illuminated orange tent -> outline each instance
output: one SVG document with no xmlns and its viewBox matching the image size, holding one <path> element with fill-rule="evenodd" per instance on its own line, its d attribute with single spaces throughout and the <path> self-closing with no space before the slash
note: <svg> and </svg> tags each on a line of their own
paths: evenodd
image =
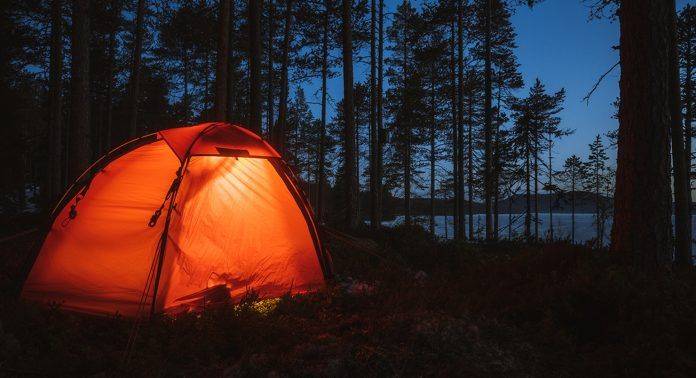
<svg viewBox="0 0 696 378">
<path fill-rule="evenodd" d="M 65 309 L 96 314 L 112 314 L 116 312 L 129 317 L 158 312 L 179 312 L 202 308 L 221 297 L 238 300 L 251 290 L 263 298 L 276 297 L 288 293 L 302 293 L 322 287 L 331 273 L 330 257 L 322 248 L 310 207 L 289 170 L 276 151 L 258 136 L 243 127 L 221 123 L 208 123 L 194 126 L 170 129 L 136 139 L 113 150 L 90 167 L 65 195 L 54 212 L 53 221 L 23 288 L 22 296 L 28 300 L 59 303 Z"/>
</svg>

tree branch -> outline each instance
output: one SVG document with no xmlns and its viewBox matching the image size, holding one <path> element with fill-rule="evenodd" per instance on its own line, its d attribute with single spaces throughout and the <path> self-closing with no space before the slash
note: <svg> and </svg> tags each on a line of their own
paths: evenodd
<svg viewBox="0 0 696 378">
<path fill-rule="evenodd" d="M 597 81 L 592 88 L 582 100 L 582 101 L 586 102 L 589 106 L 589 100 L 591 96 L 596 90 L 605 77 L 615 69 L 620 63 L 620 61 L 617 61 L 611 68 L 602 75 L 600 77 Z"/>
</svg>

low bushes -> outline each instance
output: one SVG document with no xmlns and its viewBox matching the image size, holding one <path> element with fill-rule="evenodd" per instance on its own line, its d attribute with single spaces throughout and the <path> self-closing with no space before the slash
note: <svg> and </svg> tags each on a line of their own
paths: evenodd
<svg viewBox="0 0 696 378">
<path fill-rule="evenodd" d="M 322 293 L 258 302 L 253 300 L 201 314 L 186 314 L 175 319 L 163 317 L 141 325 L 131 350 L 127 348 L 134 324 L 121 318 L 92 318 L 19 302 L 8 294 L 0 304 L 0 371 L 17 374 L 36 374 L 201 375 L 309 375 L 313 376 L 384 375 L 548 375 L 552 376 L 690 374 L 696 367 L 696 274 L 692 272 L 663 272 L 648 275 L 614 261 L 604 252 L 566 244 L 526 245 L 516 243 L 472 244 L 434 241 L 421 229 L 401 227 L 372 234 L 365 230 L 357 236 L 373 238 L 378 256 L 335 242 L 330 244 L 338 274 L 335 281 Z"/>
</svg>

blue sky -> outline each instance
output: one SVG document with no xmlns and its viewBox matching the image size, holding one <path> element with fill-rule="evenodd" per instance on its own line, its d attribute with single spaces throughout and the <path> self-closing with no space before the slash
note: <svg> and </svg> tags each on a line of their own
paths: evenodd
<svg viewBox="0 0 696 378">
<path fill-rule="evenodd" d="M 539 77 L 551 92 L 565 87 L 567 96 L 561 116 L 563 128 L 576 130 L 574 134 L 564 138 L 555 147 L 556 158 L 559 163 L 572 154 L 576 154 L 584 158 L 587 153 L 587 146 L 597 134 L 603 134 L 616 128 L 618 124 L 612 117 L 614 110 L 612 103 L 619 95 L 618 83 L 620 72 L 618 67 L 604 79 L 587 105 L 582 99 L 599 77 L 618 61 L 620 55 L 611 47 L 618 44 L 619 32 L 619 23 L 606 20 L 589 20 L 588 6 L 581 0 L 546 0 L 532 9 L 519 7 L 512 19 L 517 35 L 517 57 L 526 87 L 517 94 L 523 96 L 527 91 L 527 86 Z M 342 78 L 329 81 L 329 94 L 335 100 L 342 98 Z M 365 81 L 369 67 L 363 64 L 355 64 L 356 81 Z M 313 83 L 304 88 L 310 101 L 317 102 L 318 98 L 313 98 L 318 83 Z M 402 0 L 385 0 L 385 13 L 390 14 Z M 696 4 L 696 0 L 677 0 L 677 8 L 681 9 L 685 4 Z M 320 115 L 318 105 L 311 105 L 316 116 Z M 334 113 L 330 108 L 329 117 Z"/>
<path fill-rule="evenodd" d="M 566 88 L 566 99 L 563 111 L 560 115 L 563 128 L 575 130 L 574 134 L 566 137 L 556 145 L 556 152 L 561 161 L 571 154 L 576 154 L 584 158 L 587 152 L 587 146 L 595 136 L 617 128 L 618 124 L 617 120 L 612 118 L 615 110 L 612 104 L 619 94 L 618 83 L 620 72 L 618 67 L 604 79 L 592 96 L 589 103 L 581 101 L 600 76 L 615 64 L 619 59 L 618 51 L 612 49 L 618 42 L 619 36 L 618 23 L 607 20 L 588 20 L 589 9 L 579 0 L 548 0 L 532 9 L 520 7 L 512 20 L 518 35 L 518 47 L 516 52 L 525 83 L 529 86 L 538 76 L 551 92 Z"/>
</svg>

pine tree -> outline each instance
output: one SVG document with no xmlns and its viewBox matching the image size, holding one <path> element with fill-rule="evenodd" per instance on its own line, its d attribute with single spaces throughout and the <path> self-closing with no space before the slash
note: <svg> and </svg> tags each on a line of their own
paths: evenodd
<svg viewBox="0 0 696 378">
<path fill-rule="evenodd" d="M 460 210 L 459 201 L 463 199 L 463 193 L 460 193 L 459 169 L 461 169 L 459 156 L 461 148 L 459 143 L 458 116 L 458 90 L 456 70 L 456 48 L 457 44 L 455 34 L 455 24 L 454 20 L 448 20 L 449 32 L 449 84 L 451 123 L 450 129 L 452 176 L 451 176 L 453 200 L 453 234 L 455 239 L 462 239 L 464 236 L 464 232 L 460 230 L 459 214 Z"/>
<path fill-rule="evenodd" d="M 455 181 L 457 187 L 456 192 L 457 216 L 458 226 L 455 228 L 458 239 L 464 239 L 464 200 L 463 147 L 464 129 L 463 111 L 464 62 L 464 21 L 465 5 L 462 0 L 458 0 L 457 5 L 457 58 L 456 101 L 457 105 L 456 116 L 456 157 L 457 177 Z M 469 153 L 467 161 L 470 166 L 472 163 L 472 157 Z M 472 234 L 473 227 L 470 227 L 470 239 Z M 471 208 L 471 190 L 469 203 Z M 470 213 L 470 223 L 473 219 Z M 472 123 L 469 123 L 470 128 Z"/>
<path fill-rule="evenodd" d="M 497 147 L 501 145 L 497 134 L 503 125 L 500 121 L 503 111 L 501 105 L 501 94 L 523 87 L 514 52 L 516 35 L 510 19 L 514 10 L 513 6 L 524 4 L 531 6 L 537 1 L 478 0 L 474 0 L 471 5 L 473 16 L 471 35 L 473 42 L 470 55 L 484 68 L 476 74 L 482 76 L 482 91 L 480 100 L 483 119 L 482 132 L 483 160 L 480 175 L 485 213 L 486 240 L 496 239 L 498 227 L 498 201 L 500 194 L 500 173 L 495 167 L 499 167 Z"/>
<path fill-rule="evenodd" d="M 496 188 L 493 199 L 494 217 L 493 216 L 494 226 L 493 232 L 495 240 L 500 237 L 500 233 L 503 228 L 500 225 L 500 216 L 499 211 L 506 195 L 508 198 L 508 238 L 512 235 L 511 225 L 513 221 L 511 213 L 511 204 L 510 200 L 517 190 L 522 177 L 520 167 L 515 164 L 518 159 L 518 152 L 514 145 L 514 135 L 510 129 L 502 128 L 502 125 L 508 122 L 507 115 L 498 112 L 498 104 L 496 107 L 496 127 L 494 149 L 495 152 L 494 159 L 493 171 L 495 175 Z"/>
<path fill-rule="evenodd" d="M 138 115 L 138 103 L 140 91 L 140 76 L 144 27 L 144 22 L 146 7 L 146 0 L 138 0 L 137 5 L 135 26 L 133 33 L 134 38 L 131 68 L 130 71 L 129 94 L 129 135 L 131 139 L 139 134 L 137 119 Z"/>
<path fill-rule="evenodd" d="M 352 0 L 342 0 L 342 11 L 341 15 L 342 25 L 343 80 L 344 106 L 344 134 L 343 138 L 345 157 L 343 172 L 344 176 L 345 206 L 345 226 L 348 228 L 354 228 L 357 224 L 358 193 L 359 189 L 357 174 L 355 170 L 356 165 L 355 136 L 354 104 L 353 97 L 353 33 L 352 4 Z"/>
<path fill-rule="evenodd" d="M 684 111 L 685 147 L 685 152 L 687 159 L 687 165 L 690 171 L 692 164 L 692 145 L 693 131 L 692 124 L 694 116 L 694 106 L 696 85 L 696 78 L 694 75 L 694 66 L 696 63 L 696 7 L 687 4 L 679 13 L 678 26 L 678 30 L 680 62 L 682 75 L 681 79 L 682 93 L 682 99 Z"/>
<path fill-rule="evenodd" d="M 213 23 L 202 23 L 196 21 L 216 11 L 214 7 L 206 2 L 194 3 L 186 1 L 179 3 L 170 2 L 161 8 L 157 16 L 158 22 L 158 40 L 153 52 L 159 68 L 169 79 L 171 84 L 179 89 L 173 105 L 172 113 L 177 122 L 186 124 L 196 120 L 208 120 L 212 109 L 213 97 L 214 68 L 212 57 L 216 49 L 218 33 Z"/>
<path fill-rule="evenodd" d="M 287 113 L 289 86 L 289 74 L 288 74 L 290 62 L 289 63 L 291 45 L 293 37 L 292 29 L 293 15 L 293 0 L 286 0 L 285 8 L 282 57 L 281 66 L 281 88 L 278 123 L 274 128 L 274 144 L 281 154 L 285 152 L 284 139 L 285 131 L 287 120 Z"/>
<path fill-rule="evenodd" d="M 553 94 L 548 94 L 545 87 L 538 78 L 535 84 L 531 87 L 527 98 L 515 100 L 512 108 L 514 112 L 515 124 L 512 130 L 514 143 L 523 160 L 525 175 L 526 200 L 525 223 L 525 235 L 528 239 L 531 235 L 531 197 L 533 184 L 534 206 L 534 240 L 539 240 L 539 170 L 544 138 L 551 139 L 568 133 L 558 128 L 560 121 L 557 115 L 562 109 L 561 105 L 565 98 L 565 93 L 563 89 Z"/>
<path fill-rule="evenodd" d="M 694 77 L 694 66 L 696 63 L 696 8 L 690 5 L 688 5 L 682 9 L 679 15 L 677 26 L 678 44 L 681 70 L 682 102 L 684 110 L 684 129 L 686 170 L 688 175 L 687 193 L 687 197 L 689 213 L 688 217 L 690 221 L 693 204 L 691 193 L 692 187 L 691 183 L 693 160 L 693 154 L 692 143 L 693 133 L 694 103 L 696 96 L 696 77 Z M 692 259 L 689 245 L 689 256 L 685 259 L 679 259 L 687 265 L 691 264 L 687 261 Z"/>
<path fill-rule="evenodd" d="M 118 0 L 92 0 L 91 4 L 90 53 L 90 102 L 91 106 L 90 127 L 90 145 L 92 153 L 90 159 L 96 159 L 102 155 L 104 149 L 111 143 L 106 141 L 111 137 L 111 129 L 112 125 L 115 78 L 116 41 L 122 21 L 121 13 L 122 1 Z M 127 128 L 123 131 L 128 132 Z"/>
<path fill-rule="evenodd" d="M 493 47 L 493 80 L 495 84 L 495 95 L 493 143 L 492 181 L 493 185 L 492 194 L 494 198 L 493 205 L 494 239 L 498 239 L 499 224 L 499 203 L 501 180 L 501 173 L 506 164 L 503 156 L 507 153 L 502 150 L 508 147 L 504 143 L 506 130 L 502 129 L 509 119 L 506 109 L 510 104 L 508 93 L 523 87 L 523 82 L 514 51 L 516 47 L 515 41 L 516 35 L 510 21 L 510 16 L 502 10 L 493 14 L 498 16 L 493 19 L 494 25 L 494 39 L 495 43 Z"/>
<path fill-rule="evenodd" d="M 62 157 L 63 153 L 62 138 L 62 92 L 63 54 L 63 9 L 61 0 L 52 0 L 51 5 L 51 35 L 49 85 L 49 113 L 48 130 L 49 160 L 47 190 L 46 194 L 49 205 L 58 198 L 63 187 L 62 182 Z"/>
<path fill-rule="evenodd" d="M 25 211 L 29 203 L 40 206 L 37 184 L 44 184 L 49 157 L 46 154 L 45 126 L 45 112 L 41 111 L 47 102 L 45 97 L 46 75 L 38 75 L 32 70 L 36 67 L 45 67 L 48 49 L 45 31 L 49 30 L 50 10 L 44 8 L 40 3 L 14 0 L 0 2 L 0 63 L 0 111 L 3 115 L 3 126 L 0 130 L 0 158 L 12 163 L 4 164 L 0 169 L 0 212 L 7 214 Z"/>
<path fill-rule="evenodd" d="M 414 26 L 418 23 L 416 11 L 411 5 L 409 1 L 404 1 L 397 9 L 393 22 L 388 31 L 392 56 L 386 60 L 390 66 L 387 72 L 390 88 L 387 93 L 387 105 L 390 121 L 391 142 L 390 157 L 390 166 L 401 176 L 398 180 L 403 191 L 404 199 L 404 214 L 406 224 L 412 224 L 411 202 L 414 182 L 417 178 L 417 148 L 422 142 L 422 135 L 421 129 L 427 122 L 427 115 L 422 111 L 428 107 L 425 101 L 427 97 L 424 89 L 422 72 L 415 67 L 415 48 L 420 40 Z"/>
<path fill-rule="evenodd" d="M 266 67 L 265 79 L 266 97 L 266 126 L 265 133 L 267 138 L 274 143 L 277 138 L 275 127 L 275 109 L 276 89 L 275 84 L 277 80 L 277 74 L 275 68 L 276 57 L 277 53 L 276 49 L 277 39 L 276 32 L 278 25 L 279 18 L 276 12 L 276 4 L 275 0 L 267 0 L 266 12 L 262 18 L 265 22 L 266 27 L 264 29 L 266 33 L 265 53 Z"/>
<path fill-rule="evenodd" d="M 338 213 L 334 215 L 340 218 L 335 218 L 339 224 L 345 224 L 345 215 L 343 211 L 343 205 L 346 201 L 345 181 L 346 157 L 345 128 L 346 116 L 346 102 L 342 99 L 337 102 L 335 115 L 327 125 L 327 133 L 324 146 L 327 158 L 326 166 L 327 182 L 333 176 L 334 189 L 331 201 L 334 208 Z M 352 146 L 357 156 L 352 167 L 356 173 L 359 166 L 358 159 L 366 156 L 367 149 L 358 149 L 358 138 L 364 142 L 366 136 L 357 132 L 358 129 L 365 129 L 368 125 L 369 95 L 367 86 L 363 83 L 356 83 L 353 88 L 353 108 L 355 116 L 354 121 L 357 129 L 353 137 L 355 142 Z"/>
<path fill-rule="evenodd" d="M 566 159 L 563 167 L 562 178 L 568 186 L 568 190 L 570 194 L 571 214 L 571 243 L 575 243 L 575 228 L 576 220 L 575 222 L 576 208 L 576 200 L 578 185 L 584 175 L 584 171 L 585 165 L 579 157 L 575 155 L 572 155 Z"/>
<path fill-rule="evenodd" d="M 378 40 L 377 47 L 377 59 L 376 104 L 377 139 L 376 148 L 376 168 L 374 172 L 376 175 L 375 181 L 378 189 L 377 200 L 375 212 L 377 219 L 373 220 L 376 226 L 381 223 L 383 208 L 383 203 L 384 187 L 383 178 L 384 146 L 386 138 L 386 134 L 383 123 L 383 101 L 384 49 L 384 0 L 378 0 L 378 29 L 377 36 Z"/>
<path fill-rule="evenodd" d="M 672 154 L 675 219 L 674 223 L 675 239 L 675 263 L 679 266 L 692 267 L 691 236 L 691 195 L 689 173 L 690 169 L 687 163 L 687 158 L 685 151 L 684 130 L 682 120 L 682 113 L 679 60 L 678 31 L 675 2 L 671 1 L 671 15 L 669 23 L 670 31 L 670 37 L 669 41 L 670 47 L 669 53 L 670 61 L 670 90 L 671 130 L 670 134 Z"/>
<path fill-rule="evenodd" d="M 611 186 L 611 178 L 613 174 L 607 163 L 608 159 L 605 148 L 602 142 L 600 135 L 597 135 L 595 139 L 589 146 L 590 153 L 585 164 L 583 182 L 585 190 L 592 192 L 594 196 L 595 206 L 596 247 L 601 247 L 604 242 L 604 228 L 608 212 L 607 206 L 603 196 L 607 192 L 607 188 Z"/>
<path fill-rule="evenodd" d="M 242 117 L 239 104 L 240 100 L 244 97 L 241 88 L 247 87 L 238 83 L 243 79 L 244 74 L 241 70 L 241 56 L 244 54 L 239 29 L 237 25 L 240 18 L 238 14 L 237 0 L 230 0 L 228 47 L 228 51 L 227 82 L 227 100 L 226 109 L 227 121 L 234 123 L 240 122 Z"/>
<path fill-rule="evenodd" d="M 441 26 L 447 25 L 447 17 L 442 17 L 442 8 L 425 4 L 420 16 L 414 26 L 418 31 L 420 42 L 415 50 L 414 56 L 415 64 L 423 69 L 423 84 L 427 99 L 425 103 L 424 117 L 427 121 L 427 152 L 429 163 L 429 181 L 428 186 L 430 199 L 429 204 L 429 229 L 433 238 L 435 234 L 435 201 L 438 191 L 436 178 L 438 174 L 438 163 L 442 155 L 443 145 L 448 147 L 449 143 L 440 144 L 443 125 L 448 118 L 442 104 L 448 97 L 448 92 L 451 90 L 447 81 L 449 76 L 448 61 L 449 61 L 448 50 L 449 41 L 447 35 L 447 30 Z"/>
<path fill-rule="evenodd" d="M 485 91 L 484 104 L 484 112 L 485 116 L 484 121 L 484 171 L 483 175 L 484 181 L 484 192 L 486 240 L 493 240 L 492 223 L 492 199 L 493 183 L 492 162 L 493 156 L 492 135 L 493 131 L 492 118 L 492 50 L 491 44 L 492 32 L 492 0 L 484 0 L 485 4 L 484 9 L 484 60 L 484 87 Z"/>
<path fill-rule="evenodd" d="M 250 91 L 249 89 L 250 96 L 248 116 L 248 120 L 249 128 L 256 133 L 260 134 L 262 130 L 261 124 L 262 120 L 261 80 L 261 15 L 263 11 L 263 0 L 249 0 L 248 11 L 249 52 L 248 54 L 250 82 L 249 80 Z"/>
<path fill-rule="evenodd" d="M 552 241 L 554 240 L 553 213 L 555 199 L 555 194 L 558 193 L 558 188 L 553 181 L 555 172 L 553 168 L 553 148 L 556 140 L 568 135 L 572 134 L 572 131 L 559 128 L 560 118 L 555 116 L 549 116 L 543 130 L 543 137 L 546 144 L 547 160 L 546 168 L 547 174 L 547 182 L 543 188 L 547 192 L 549 201 L 548 207 L 549 225 L 549 233 L 548 238 Z M 556 95 L 555 99 L 559 103 L 553 111 L 556 114 L 562 110 L 560 104 L 565 100 L 565 92 L 562 88 Z"/>
<path fill-rule="evenodd" d="M 336 75 L 334 69 L 340 62 L 337 58 L 332 58 L 331 52 L 340 47 L 340 39 L 336 37 L 339 33 L 335 26 L 340 20 L 333 0 L 320 0 L 315 3 L 309 2 L 299 2 L 296 14 L 296 27 L 302 49 L 297 59 L 297 70 L 301 72 L 301 76 L 308 78 L 318 77 L 320 81 L 320 120 L 318 125 L 320 138 L 317 151 L 316 181 L 315 185 L 317 190 L 315 205 L 316 216 L 323 221 L 325 202 L 325 189 L 327 185 L 326 176 L 327 134 L 328 90 L 328 80 Z"/>
<path fill-rule="evenodd" d="M 293 97 L 288 106 L 287 123 L 287 127 L 283 129 L 287 152 L 284 157 L 293 170 L 301 180 L 308 183 L 315 179 L 317 150 L 319 139 L 318 129 L 314 118 L 311 112 L 303 89 L 297 88 Z"/>
<path fill-rule="evenodd" d="M 111 0 L 109 3 L 108 12 L 110 16 L 107 21 L 108 35 L 107 52 L 105 72 L 106 87 L 105 94 L 106 110 L 102 116 L 105 118 L 102 130 L 103 135 L 98 147 L 98 154 L 100 155 L 111 149 L 113 141 L 114 102 L 117 95 L 117 78 L 115 77 L 118 70 L 117 59 L 119 47 L 119 42 L 117 38 L 119 34 L 123 20 L 121 13 L 124 5 L 122 0 Z"/>
<path fill-rule="evenodd" d="M 218 24 L 218 46 L 216 60 L 215 95 L 214 110 L 214 119 L 220 121 L 224 121 L 228 119 L 227 112 L 228 101 L 227 96 L 228 92 L 227 88 L 228 82 L 227 78 L 229 65 L 228 61 L 229 55 L 230 17 L 230 6 L 231 0 L 219 0 Z"/>
<path fill-rule="evenodd" d="M 317 183 L 318 190 L 317 199 L 317 210 L 319 219 L 322 219 L 324 203 L 325 172 L 326 150 L 326 134 L 327 100 L 327 81 L 330 74 L 329 51 L 329 22 L 331 9 L 329 4 L 330 0 L 324 0 L 324 8 L 322 17 L 321 51 L 321 114 L 319 150 L 318 154 Z"/>
<path fill-rule="evenodd" d="M 73 10 L 72 18 L 71 51 L 72 56 L 71 63 L 71 119 L 68 137 L 68 176 L 70 181 L 76 179 L 87 167 L 91 160 L 90 135 L 90 90 L 89 86 L 90 78 L 89 68 L 90 64 L 89 57 L 90 31 L 89 0 L 73 0 L 72 4 Z"/>
<path fill-rule="evenodd" d="M 478 121 L 480 111 L 477 102 L 483 86 L 478 71 L 474 66 L 467 71 L 465 85 L 467 89 L 466 113 L 467 115 L 467 133 L 466 147 L 467 153 L 467 187 L 468 221 L 469 239 L 474 240 L 474 212 L 473 208 L 474 202 L 475 182 L 477 181 L 475 169 L 475 150 L 476 146 L 475 141 L 475 133 L 477 132 L 475 125 Z"/>
<path fill-rule="evenodd" d="M 376 73 L 377 68 L 376 53 L 376 41 L 377 17 L 376 0 L 370 0 L 370 50 L 369 54 L 370 62 L 369 87 L 370 97 L 369 121 L 370 127 L 370 152 L 369 156 L 370 166 L 370 225 L 372 230 L 377 230 L 380 225 L 381 220 L 378 211 L 379 194 L 381 190 L 381 181 L 378 174 L 379 170 L 377 166 L 379 159 L 377 158 L 379 141 L 376 114 L 376 92 L 377 88 L 376 81 L 377 80 Z"/>
</svg>

